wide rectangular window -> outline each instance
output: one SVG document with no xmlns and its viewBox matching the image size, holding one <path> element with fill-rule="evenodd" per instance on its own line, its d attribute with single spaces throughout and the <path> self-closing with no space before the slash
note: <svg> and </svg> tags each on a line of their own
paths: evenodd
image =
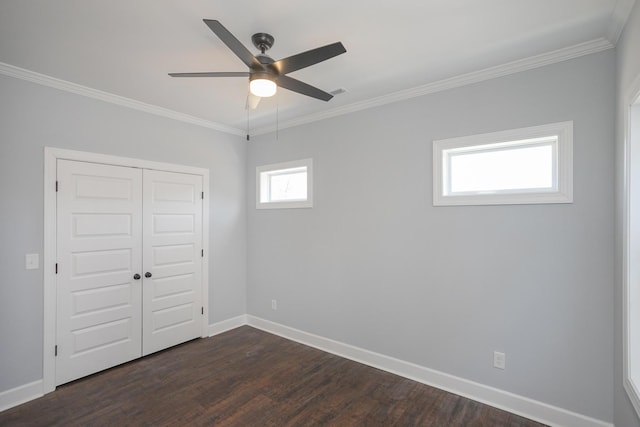
<svg viewBox="0 0 640 427">
<path fill-rule="evenodd" d="M 434 141 L 433 146 L 434 186 L 433 205 L 523 204 L 528 203 L 572 203 L 572 121 L 556 124 L 450 139 Z"/>
<path fill-rule="evenodd" d="M 301 160 L 283 163 L 260 166 L 256 168 L 256 207 L 259 209 L 282 208 L 303 208 L 312 207 L 312 159 Z"/>
</svg>

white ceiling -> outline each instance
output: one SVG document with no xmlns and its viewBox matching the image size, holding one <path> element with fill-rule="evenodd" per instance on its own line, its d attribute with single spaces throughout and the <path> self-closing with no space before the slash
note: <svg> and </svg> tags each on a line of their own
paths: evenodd
<svg viewBox="0 0 640 427">
<path fill-rule="evenodd" d="M 275 36 L 275 46 L 268 52 L 275 60 L 340 40 L 346 46 L 347 53 L 290 75 L 329 92 L 343 87 L 348 91 L 326 103 L 281 89 L 274 98 L 264 99 L 258 109 L 250 112 L 251 134 L 274 127 L 277 118 L 281 126 L 370 104 L 374 100 L 393 99 L 394 95 L 450 78 L 563 49 L 569 52 L 577 46 L 606 48 L 616 43 L 634 0 L 378 0 L 358 1 L 332 0 L 293 2 L 285 0 L 180 0 L 1 0 L 0 5 L 0 62 L 201 119 L 212 125 L 246 131 L 248 114 L 245 105 L 248 83 L 244 78 L 170 78 L 168 72 L 223 71 L 247 71 L 246 67 L 202 22 L 202 18 L 217 19 L 254 53 L 250 38 L 254 32 L 267 32 Z"/>
</svg>

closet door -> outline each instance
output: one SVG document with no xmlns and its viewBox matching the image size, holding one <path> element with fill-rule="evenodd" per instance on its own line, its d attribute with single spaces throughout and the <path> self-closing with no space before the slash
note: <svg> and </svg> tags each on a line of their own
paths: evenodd
<svg viewBox="0 0 640 427">
<path fill-rule="evenodd" d="M 144 192 L 143 213 L 144 217 L 143 248 L 143 346 L 143 356 L 151 353 L 201 336 L 202 296 L 202 176 L 151 170 L 144 170 L 143 186 Z"/>
<path fill-rule="evenodd" d="M 56 385 L 61 384 L 131 360 L 141 356 L 141 280 L 134 279 L 134 275 L 141 273 L 142 199 L 142 171 L 138 169 L 63 160 L 57 160 L 58 191 L 57 196 L 57 332 Z"/>
</svg>

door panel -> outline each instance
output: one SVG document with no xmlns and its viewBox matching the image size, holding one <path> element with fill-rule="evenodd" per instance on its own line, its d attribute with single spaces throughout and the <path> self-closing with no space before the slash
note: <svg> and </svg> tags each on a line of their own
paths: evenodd
<svg viewBox="0 0 640 427">
<path fill-rule="evenodd" d="M 143 180 L 144 184 L 144 244 L 143 271 L 152 273 L 151 278 L 143 278 L 143 355 L 148 354 L 159 350 L 200 336 L 201 329 L 202 289 L 202 254 L 202 176 L 149 170 L 145 170 Z"/>
<path fill-rule="evenodd" d="M 57 332 L 56 385 L 61 384 L 122 363 L 141 356 L 141 281 L 132 279 L 135 273 L 141 273 L 142 199 L 142 171 L 138 169 L 63 160 L 57 160 L 57 174 L 59 189 L 57 203 Z"/>
<path fill-rule="evenodd" d="M 73 236 L 77 238 L 89 237 L 106 236 L 114 237 L 118 236 L 131 237 L 131 215 L 125 214 L 76 214 L 73 218 Z"/>
<path fill-rule="evenodd" d="M 173 233 L 195 233 L 195 219 L 193 215 L 173 215 L 167 214 L 163 215 L 159 214 L 153 217 L 154 224 L 153 225 L 153 230 L 156 235 L 169 235 Z"/>
<path fill-rule="evenodd" d="M 128 249 L 106 250 L 95 250 L 88 252 L 77 253 L 71 254 L 71 262 L 73 277 L 78 279 L 83 276 L 101 274 L 114 274 L 119 272 L 123 272 L 127 273 L 132 271 L 132 250 Z"/>
<path fill-rule="evenodd" d="M 74 292 L 73 299 L 74 312 L 77 314 L 82 314 L 90 312 L 94 312 L 101 309 L 123 307 L 131 304 L 131 291 L 130 287 L 126 285 L 115 285 L 103 287 L 97 289 L 81 290 Z"/>
</svg>

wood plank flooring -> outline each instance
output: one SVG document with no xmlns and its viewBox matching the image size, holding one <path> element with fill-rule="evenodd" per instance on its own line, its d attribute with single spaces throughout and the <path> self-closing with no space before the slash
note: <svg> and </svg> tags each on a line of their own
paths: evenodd
<svg viewBox="0 0 640 427">
<path fill-rule="evenodd" d="M 368 426 L 507 426 L 530 427 L 543 425 L 518 416 L 382 371 L 281 338 L 247 326 L 243 326 L 212 338 L 196 340 L 59 387 L 56 391 L 38 399 L 0 413 L 0 426 Z"/>
</svg>

